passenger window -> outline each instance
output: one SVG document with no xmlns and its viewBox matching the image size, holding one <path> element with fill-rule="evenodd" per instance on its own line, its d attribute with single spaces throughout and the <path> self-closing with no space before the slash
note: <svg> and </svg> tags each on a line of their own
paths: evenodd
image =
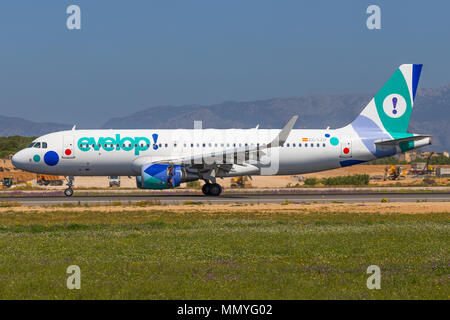
<svg viewBox="0 0 450 320">
<path fill-rule="evenodd" d="M 162 144 L 160 142 L 159 147 L 162 147 Z"/>
<path fill-rule="evenodd" d="M 302 145 L 303 144 L 299 143 L 299 147 L 302 147 Z"/>
<path fill-rule="evenodd" d="M 315 144 L 311 143 L 311 147 L 314 147 L 314 145 Z"/>
<path fill-rule="evenodd" d="M 305 147 L 308 147 L 308 145 L 309 144 L 305 143 Z"/>
<path fill-rule="evenodd" d="M 204 143 L 201 145 L 204 147 L 207 145 Z"/>
<path fill-rule="evenodd" d="M 227 147 L 231 146 L 229 145 L 231 144 L 227 143 Z"/>
<path fill-rule="evenodd" d="M 194 147 L 194 145 L 195 144 L 191 143 L 191 147 Z"/>
<path fill-rule="evenodd" d="M 289 145 L 291 144 L 287 143 L 287 147 L 291 146 Z"/>
<path fill-rule="evenodd" d="M 295 147 L 296 147 L 296 144 L 294 142 L 292 146 Z"/>
<path fill-rule="evenodd" d="M 327 146 L 325 145 L 327 144 L 323 143 L 323 147 Z"/>
<path fill-rule="evenodd" d="M 318 142 L 316 146 L 319 147 L 320 147 L 320 144 Z"/>
</svg>

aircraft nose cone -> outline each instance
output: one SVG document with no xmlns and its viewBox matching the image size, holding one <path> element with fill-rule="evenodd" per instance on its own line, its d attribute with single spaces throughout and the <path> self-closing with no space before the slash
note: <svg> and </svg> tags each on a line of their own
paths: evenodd
<svg viewBox="0 0 450 320">
<path fill-rule="evenodd" d="M 12 159 L 11 159 L 13 166 L 21 170 L 26 162 L 25 155 L 22 149 L 21 151 L 20 151 L 13 155 Z"/>
</svg>

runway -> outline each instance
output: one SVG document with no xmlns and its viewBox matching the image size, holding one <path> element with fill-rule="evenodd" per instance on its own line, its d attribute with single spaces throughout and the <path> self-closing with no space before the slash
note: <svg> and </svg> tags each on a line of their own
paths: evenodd
<svg viewBox="0 0 450 320">
<path fill-rule="evenodd" d="M 385 199 L 390 202 L 426 202 L 430 201 L 439 202 L 450 202 L 450 193 L 445 192 L 439 193 L 414 193 L 369 193 L 347 194 L 259 194 L 251 194 L 247 193 L 228 195 L 227 194 L 217 197 L 206 197 L 202 195 L 116 195 L 100 195 L 78 196 L 67 197 L 59 195 L 49 196 L 35 195 L 31 195 L 11 197 L 0 197 L 0 201 L 18 202 L 23 205 L 37 206 L 50 205 L 78 204 L 82 205 L 89 204 L 111 204 L 114 202 L 120 202 L 123 204 L 133 203 L 141 201 L 151 201 L 162 204 L 189 204 L 189 202 L 211 204 L 242 203 L 282 203 L 286 201 L 293 203 L 302 203 L 321 202 L 335 203 L 344 202 L 348 203 L 367 202 L 380 202 Z"/>
</svg>

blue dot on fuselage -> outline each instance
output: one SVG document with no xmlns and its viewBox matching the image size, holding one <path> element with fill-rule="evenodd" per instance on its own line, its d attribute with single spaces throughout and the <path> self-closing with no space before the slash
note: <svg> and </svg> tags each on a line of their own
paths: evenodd
<svg viewBox="0 0 450 320">
<path fill-rule="evenodd" d="M 44 161 L 47 165 L 51 166 L 55 166 L 59 161 L 59 157 L 57 153 L 54 151 L 49 151 L 45 153 L 44 157 Z"/>
<path fill-rule="evenodd" d="M 330 136 L 329 132 L 328 134 L 327 132 L 325 135 L 326 138 L 329 138 Z"/>
</svg>

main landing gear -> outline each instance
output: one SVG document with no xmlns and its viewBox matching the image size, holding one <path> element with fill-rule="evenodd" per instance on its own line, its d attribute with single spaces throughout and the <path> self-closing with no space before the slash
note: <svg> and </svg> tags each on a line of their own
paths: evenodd
<svg viewBox="0 0 450 320">
<path fill-rule="evenodd" d="M 207 182 L 203 185 L 202 190 L 203 194 L 206 196 L 218 196 L 220 195 L 222 191 L 222 187 L 219 185 L 220 184 Z"/>
<path fill-rule="evenodd" d="M 73 186 L 74 177 L 73 176 L 69 176 L 67 184 L 67 187 L 64 191 L 65 196 L 69 196 L 68 197 L 72 196 L 74 192 L 72 188 Z"/>
</svg>

